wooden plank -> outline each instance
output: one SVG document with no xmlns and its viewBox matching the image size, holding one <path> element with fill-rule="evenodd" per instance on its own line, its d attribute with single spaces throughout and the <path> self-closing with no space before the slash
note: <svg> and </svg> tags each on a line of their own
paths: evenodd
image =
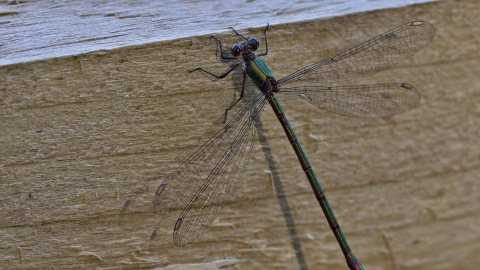
<svg viewBox="0 0 480 270">
<path fill-rule="evenodd" d="M 260 1 L 179 1 L 173 0 L 151 1 L 130 1 L 126 0 L 108 1 L 89 1 L 79 0 L 59 1 L 9 0 L 0 2 L 0 33 L 4 41 L 0 47 L 0 66 L 4 65 L 80 54 L 98 50 L 110 50 L 123 47 L 201 35 L 209 35 L 213 33 L 225 32 L 230 25 L 240 29 L 258 25 L 276 24 L 338 16 L 366 11 L 400 7 L 417 3 L 427 2 L 432 0 L 404 0 L 400 2 L 384 0 L 364 0 L 350 1 L 332 0 L 320 5 L 314 1 L 292 2 L 288 0 L 272 0 L 266 5 Z M 8 1 L 8 5 L 1 4 Z"/>
<path fill-rule="evenodd" d="M 176 215 L 160 218 L 153 213 L 152 202 L 156 188 L 182 158 L 194 152 L 199 144 L 220 128 L 224 110 L 239 96 L 231 91 L 241 86 L 242 72 L 233 73 L 233 78 L 217 81 L 198 73 L 186 73 L 189 68 L 201 66 L 219 73 L 229 66 L 219 60 L 214 41 L 206 35 L 116 49 L 0 67 L 0 150 L 1 205 L 0 233 L 2 256 L 0 265 L 9 269 L 81 268 L 252 269 L 346 269 L 344 259 L 279 124 L 269 108 L 264 112 L 251 158 L 235 196 L 211 227 L 194 243 L 184 248 L 175 248 L 170 237 Z M 477 74 L 480 70 L 478 52 L 480 41 L 478 15 L 477 3 L 446 1 L 311 21 L 273 25 L 269 31 L 269 55 L 264 58 L 278 79 L 308 64 L 328 57 L 410 20 L 430 21 L 437 30 L 435 40 L 418 55 L 389 70 L 353 83 L 409 82 L 422 92 L 422 101 L 416 110 L 387 119 L 358 119 L 332 115 L 300 100 L 280 96 L 280 100 L 322 183 L 353 250 L 367 269 L 471 269 L 478 265 L 480 211 L 476 203 L 479 199 L 479 103 Z M 247 35 L 260 37 L 263 27 L 239 30 Z M 230 45 L 237 40 L 230 32 L 216 35 Z M 256 91 L 251 83 L 247 94 L 251 97 Z M 127 201 L 131 202 L 126 212 L 121 212 Z"/>
</svg>

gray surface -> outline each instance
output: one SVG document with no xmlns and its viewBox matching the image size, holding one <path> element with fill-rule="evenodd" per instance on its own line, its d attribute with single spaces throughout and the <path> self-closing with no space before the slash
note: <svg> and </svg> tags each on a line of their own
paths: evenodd
<svg viewBox="0 0 480 270">
<path fill-rule="evenodd" d="M 234 25 L 237 29 L 262 26 L 267 23 L 276 24 L 338 16 L 365 11 L 399 7 L 417 3 L 430 2 L 426 0 L 382 1 L 365 0 L 349 1 L 330 0 L 318 1 L 292 1 L 286 0 L 264 1 L 178 1 L 170 0 L 154 2 L 146 1 L 60 1 L 23 1 L 0 4 L 0 34 L 2 38 L 0 45 L 0 66 L 5 65 L 63 56 L 75 55 L 96 50 L 110 50 L 115 48 L 191 36 L 220 32 Z"/>
</svg>

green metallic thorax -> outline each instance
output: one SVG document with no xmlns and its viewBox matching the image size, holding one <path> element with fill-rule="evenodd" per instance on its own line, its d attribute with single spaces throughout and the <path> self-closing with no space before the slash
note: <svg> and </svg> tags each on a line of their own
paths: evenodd
<svg viewBox="0 0 480 270">
<path fill-rule="evenodd" d="M 262 89 L 262 84 L 266 81 L 268 77 L 273 77 L 272 73 L 265 63 L 260 59 L 256 57 L 252 60 L 246 61 L 245 64 L 245 70 L 247 74 L 260 89 Z"/>
</svg>

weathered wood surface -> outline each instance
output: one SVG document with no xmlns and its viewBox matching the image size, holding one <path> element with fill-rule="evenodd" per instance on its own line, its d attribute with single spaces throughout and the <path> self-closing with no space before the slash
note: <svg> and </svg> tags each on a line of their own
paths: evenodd
<svg viewBox="0 0 480 270">
<path fill-rule="evenodd" d="M 238 97 L 231 90 L 240 86 L 242 74 L 238 72 L 230 79 L 215 81 L 201 74 L 188 74 L 186 70 L 199 65 L 221 73 L 229 65 L 219 61 L 215 43 L 206 35 L 92 53 L 0 67 L 0 190 L 1 194 L 0 243 L 0 268 L 13 269 L 124 268 L 129 269 L 346 269 L 344 259 L 279 124 L 270 109 L 266 109 L 258 127 L 258 137 L 249 164 L 235 195 L 213 224 L 195 243 L 183 248 L 174 247 L 170 236 L 176 216 L 160 219 L 152 211 L 153 194 L 160 183 L 173 169 L 179 153 L 190 154 L 220 127 L 224 109 Z M 409 82 L 422 92 L 422 100 L 416 110 L 386 119 L 356 119 L 329 114 L 301 100 L 279 96 L 280 100 L 321 181 L 352 248 L 366 269 L 474 269 L 480 262 L 479 156 L 480 114 L 480 82 L 477 78 L 480 73 L 480 28 L 478 2 L 446 1 L 305 22 L 273 25 L 269 31 L 269 55 L 264 58 L 278 79 L 313 61 L 321 60 L 411 20 L 426 20 L 436 27 L 436 38 L 427 48 L 398 66 L 352 84 L 383 82 Z M 237 40 L 230 32 L 216 35 L 230 45 Z M 241 32 L 259 37 L 262 27 Z M 127 201 L 131 202 L 126 210 L 121 212 Z M 250 96 L 256 89 L 250 84 Z"/>
<path fill-rule="evenodd" d="M 3 41 L 0 47 L 0 66 L 18 63 L 79 54 L 100 50 L 110 50 L 123 47 L 201 35 L 209 35 L 233 25 L 240 29 L 269 23 L 274 25 L 330 17 L 336 17 L 354 13 L 400 7 L 417 3 L 428 2 L 433 0 L 404 0 L 400 1 L 378 0 L 361 0 L 353 1 L 333 0 L 320 4 L 316 1 L 307 1 L 293 2 L 289 0 L 253 1 L 191 1 L 164 0 L 160 1 L 102 0 L 89 1 L 79 0 L 52 0 L 48 1 L 28 0 L 0 0 L 0 33 Z"/>
</svg>

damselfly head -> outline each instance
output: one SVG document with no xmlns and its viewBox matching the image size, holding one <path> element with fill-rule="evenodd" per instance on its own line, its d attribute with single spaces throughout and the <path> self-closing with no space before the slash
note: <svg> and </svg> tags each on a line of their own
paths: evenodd
<svg viewBox="0 0 480 270">
<path fill-rule="evenodd" d="M 258 39 L 257 39 L 253 37 L 249 38 L 248 37 L 247 44 L 248 46 L 251 51 L 253 51 L 257 50 L 259 46 L 259 42 Z"/>
<path fill-rule="evenodd" d="M 247 53 L 247 55 L 249 51 L 253 51 L 257 50 L 259 46 L 259 42 L 258 39 L 251 37 L 252 38 L 248 38 L 246 41 L 239 43 L 238 43 L 232 46 L 231 51 L 232 56 L 237 57 L 238 57 L 243 53 Z"/>
<path fill-rule="evenodd" d="M 236 44 L 232 46 L 231 51 L 232 56 L 237 57 L 239 57 L 242 52 L 244 48 L 244 45 L 242 44 Z"/>
</svg>

